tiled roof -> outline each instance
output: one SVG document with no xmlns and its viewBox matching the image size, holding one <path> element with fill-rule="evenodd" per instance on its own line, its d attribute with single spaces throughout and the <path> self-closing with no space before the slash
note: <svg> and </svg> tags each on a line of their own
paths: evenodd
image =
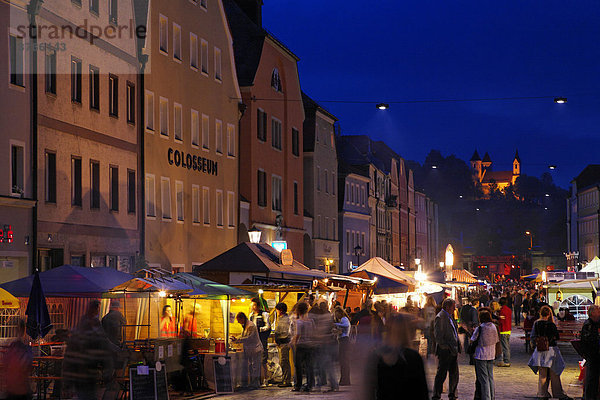
<svg viewBox="0 0 600 400">
<path fill-rule="evenodd" d="M 512 181 L 512 177 L 513 177 L 512 171 L 486 171 L 483 181 L 485 183 L 489 183 L 493 180 L 496 182 L 508 182 Z"/>
<path fill-rule="evenodd" d="M 481 159 L 477 151 L 478 150 L 475 150 L 472 157 L 471 157 L 470 161 L 481 161 Z"/>
<path fill-rule="evenodd" d="M 589 164 L 574 180 L 577 185 L 577 190 L 580 191 L 580 190 L 593 185 L 600 184 L 600 164 Z"/>
</svg>

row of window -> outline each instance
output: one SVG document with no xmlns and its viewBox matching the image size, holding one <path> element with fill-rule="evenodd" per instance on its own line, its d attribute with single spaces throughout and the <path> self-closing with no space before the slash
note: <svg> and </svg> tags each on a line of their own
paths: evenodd
<svg viewBox="0 0 600 400">
<path fill-rule="evenodd" d="M 210 191 L 210 188 L 205 186 L 201 187 L 193 184 L 191 187 L 191 195 L 192 223 L 198 224 L 211 225 Z M 160 177 L 161 217 L 162 221 L 172 221 L 171 190 L 171 185 L 170 178 L 166 177 Z M 146 174 L 146 216 L 151 219 L 157 217 L 156 202 L 156 179 L 154 174 Z M 185 205 L 184 200 L 186 196 L 184 189 L 184 183 L 181 181 L 175 181 L 175 198 L 176 202 L 175 213 L 175 218 L 178 223 L 183 223 L 185 220 Z M 216 226 L 223 227 L 225 218 L 224 211 L 224 191 L 216 189 L 215 194 Z M 236 204 L 234 192 L 227 192 L 227 226 L 231 228 L 235 227 L 235 216 Z"/>
<path fill-rule="evenodd" d="M 357 250 L 361 255 L 365 255 L 366 246 L 365 245 L 365 232 L 350 230 L 346 230 L 346 255 L 356 255 Z M 357 246 L 360 246 L 362 248 L 360 250 L 356 249 Z"/>
<path fill-rule="evenodd" d="M 46 149 L 45 156 L 45 199 L 46 203 L 57 204 L 57 152 Z M 83 207 L 83 161 L 81 157 L 76 155 L 71 155 L 71 205 L 75 207 Z M 101 194 L 100 161 L 89 159 L 89 187 L 87 188 L 89 195 L 89 209 L 100 209 Z M 108 204 L 111 211 L 118 212 L 120 208 L 120 183 L 119 165 L 108 165 L 109 171 L 109 181 L 108 188 L 109 195 Z M 136 171 L 127 168 L 125 177 L 127 184 L 127 213 L 136 213 Z"/>
<path fill-rule="evenodd" d="M 599 203 L 599 191 L 595 190 L 582 194 L 578 195 L 578 205 L 579 209 L 583 209 L 587 207 L 591 207 L 593 206 L 598 207 Z"/>
<path fill-rule="evenodd" d="M 366 186 L 352 183 L 346 182 L 345 187 L 345 202 L 351 204 L 356 205 L 360 205 L 365 206 L 366 200 Z"/>
<path fill-rule="evenodd" d="M 190 142 L 193 148 L 197 148 L 201 147 L 206 150 L 211 149 L 210 138 L 210 119 L 208 115 L 202 114 L 200 123 L 200 113 L 196 110 L 190 108 Z M 159 124 L 158 129 L 161 137 L 169 138 L 171 130 L 169 107 L 169 100 L 161 96 L 159 99 Z M 173 122 L 172 129 L 174 140 L 180 143 L 184 143 L 183 112 L 183 108 L 181 104 L 173 102 Z M 154 93 L 146 90 L 145 97 L 145 122 L 146 130 L 150 133 L 154 133 L 155 129 L 155 108 Z M 223 135 L 223 122 L 219 119 L 214 119 L 214 147 L 217 154 L 223 154 L 224 150 Z M 236 128 L 234 124 L 228 123 L 226 127 L 226 135 L 227 155 L 231 157 L 235 157 L 236 134 Z"/>
<path fill-rule="evenodd" d="M 271 141 L 272 147 L 278 150 L 282 150 L 282 122 L 278 119 L 274 117 L 271 117 Z M 257 137 L 260 141 L 265 142 L 267 141 L 267 113 L 258 107 L 257 112 Z M 299 130 L 293 127 L 291 132 L 292 152 L 293 156 L 299 156 L 300 152 L 300 145 Z"/>
<path fill-rule="evenodd" d="M 182 48 L 182 27 L 174 22 L 172 24 L 172 43 L 170 47 L 169 34 L 169 24 L 168 17 L 161 14 L 159 16 L 159 51 L 164 55 L 168 56 L 171 51 L 174 61 L 180 63 L 183 61 Z M 200 52 L 199 54 L 198 36 L 190 31 L 190 56 L 189 58 L 190 68 L 195 71 L 199 71 L 207 77 L 209 74 L 208 42 L 204 39 L 200 39 Z M 222 73 L 221 50 L 214 46 L 214 79 L 220 82 L 222 81 Z"/>
<path fill-rule="evenodd" d="M 327 169 L 325 169 L 323 175 L 325 193 L 335 195 L 336 193 L 336 187 L 337 181 L 336 177 L 336 172 L 334 171 L 331 173 L 332 177 L 330 182 L 329 177 L 329 173 Z M 321 191 L 321 170 L 320 166 L 317 166 L 316 181 L 317 191 Z"/>
<path fill-rule="evenodd" d="M 282 179 L 280 176 L 272 174 L 271 177 L 271 210 L 281 212 L 282 210 Z M 257 192 L 258 205 L 261 207 L 267 207 L 267 173 L 263 170 L 259 169 L 257 172 Z M 294 181 L 293 184 L 293 211 L 295 215 L 299 215 L 298 190 L 298 182 Z"/>
<path fill-rule="evenodd" d="M 580 222 L 578 223 L 579 229 L 579 234 L 581 235 L 586 234 L 597 233 L 598 231 L 598 220 L 588 220 L 590 221 L 586 221 Z"/>
<path fill-rule="evenodd" d="M 108 0 L 108 22 L 113 25 L 116 25 L 118 21 L 118 0 Z M 89 0 L 89 12 L 96 16 L 99 16 L 99 0 Z M 80 8 L 82 5 L 82 0 L 71 0 L 72 3 Z"/>
<path fill-rule="evenodd" d="M 336 222 L 336 218 L 331 218 L 331 226 L 329 222 L 330 218 L 328 217 L 322 218 L 321 215 L 317 215 L 314 224 L 314 237 L 317 238 L 329 240 L 337 240 Z"/>
</svg>

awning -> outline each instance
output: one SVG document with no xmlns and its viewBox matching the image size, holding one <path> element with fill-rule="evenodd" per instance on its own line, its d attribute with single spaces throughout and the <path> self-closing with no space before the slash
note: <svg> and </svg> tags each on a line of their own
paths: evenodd
<svg viewBox="0 0 600 400">
<path fill-rule="evenodd" d="M 189 286 L 194 290 L 186 294 L 194 297 L 216 299 L 237 298 L 241 297 L 248 298 L 256 296 L 256 294 L 248 291 L 236 288 L 223 284 L 222 284 L 187 273 L 178 273 L 174 275 L 175 279 Z"/>
<path fill-rule="evenodd" d="M 19 307 L 19 300 L 14 296 L 7 291 L 3 289 L 0 288 L 0 309 L 18 309 Z"/>
<path fill-rule="evenodd" d="M 375 274 L 380 277 L 399 283 L 408 287 L 409 291 L 413 291 L 417 284 L 416 280 L 379 257 L 374 257 L 364 263 L 353 271 L 352 275 L 354 275 L 358 272 L 364 271 L 370 274 Z M 378 283 L 378 287 L 380 287 L 381 283 Z"/>
<path fill-rule="evenodd" d="M 44 293 L 46 297 L 96 297 L 113 289 L 114 287 L 132 279 L 132 275 L 109 268 L 105 267 L 95 268 L 82 267 L 69 265 L 65 265 L 39 273 L 40 280 L 44 289 Z M 6 290 L 14 296 L 19 297 L 29 297 L 33 281 L 33 275 L 3 284 L 0 287 Z"/>
<path fill-rule="evenodd" d="M 459 283 L 465 283 L 469 284 L 478 282 L 477 278 L 473 274 L 468 271 L 461 269 L 453 269 L 452 272 L 452 281 L 448 283 L 450 283 L 454 282 Z"/>
<path fill-rule="evenodd" d="M 136 277 L 115 287 L 110 291 L 115 292 L 121 291 L 130 292 L 159 292 L 163 291 L 168 294 L 178 294 L 189 293 L 193 291 L 192 287 L 176 279 L 167 277 Z"/>
</svg>

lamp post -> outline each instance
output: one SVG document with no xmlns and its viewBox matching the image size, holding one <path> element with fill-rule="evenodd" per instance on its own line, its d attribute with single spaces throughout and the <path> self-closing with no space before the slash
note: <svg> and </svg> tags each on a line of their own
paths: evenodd
<svg viewBox="0 0 600 400">
<path fill-rule="evenodd" d="M 530 239 L 530 243 L 529 250 L 532 250 L 533 233 L 529 231 L 526 231 L 525 234 L 527 237 L 528 235 Z"/>
<path fill-rule="evenodd" d="M 359 260 L 360 252 L 362 251 L 362 247 L 359 245 L 357 245 L 354 249 L 354 253 L 357 259 L 357 266 L 359 266 L 360 265 Z"/>
<path fill-rule="evenodd" d="M 259 243 L 262 232 L 254 226 L 248 231 L 249 238 L 251 243 Z"/>
</svg>

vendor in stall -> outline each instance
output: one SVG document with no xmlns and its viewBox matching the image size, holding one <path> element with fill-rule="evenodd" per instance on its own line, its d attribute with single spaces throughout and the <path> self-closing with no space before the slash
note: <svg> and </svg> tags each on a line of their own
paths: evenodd
<svg viewBox="0 0 600 400">
<path fill-rule="evenodd" d="M 172 310 L 171 306 L 167 304 L 163 307 L 161 320 L 160 325 L 160 337 L 164 337 L 171 338 L 177 337 L 177 326 L 175 318 L 173 317 Z"/>
<path fill-rule="evenodd" d="M 251 387 L 256 388 L 260 387 L 260 361 L 263 350 L 263 346 L 259 337 L 258 330 L 256 326 L 243 312 L 239 312 L 236 316 L 236 321 L 242 326 L 243 332 L 239 338 L 233 337 L 229 338 L 233 341 L 239 341 L 243 343 L 244 360 L 242 364 L 241 381 L 242 387 L 250 386 Z"/>
<path fill-rule="evenodd" d="M 199 333 L 199 324 L 201 328 L 201 323 L 198 322 L 198 318 L 200 314 L 201 310 L 200 304 L 195 303 L 193 307 L 188 311 L 184 318 L 183 324 L 181 328 L 180 336 L 185 337 L 197 338 L 202 336 Z"/>
</svg>

